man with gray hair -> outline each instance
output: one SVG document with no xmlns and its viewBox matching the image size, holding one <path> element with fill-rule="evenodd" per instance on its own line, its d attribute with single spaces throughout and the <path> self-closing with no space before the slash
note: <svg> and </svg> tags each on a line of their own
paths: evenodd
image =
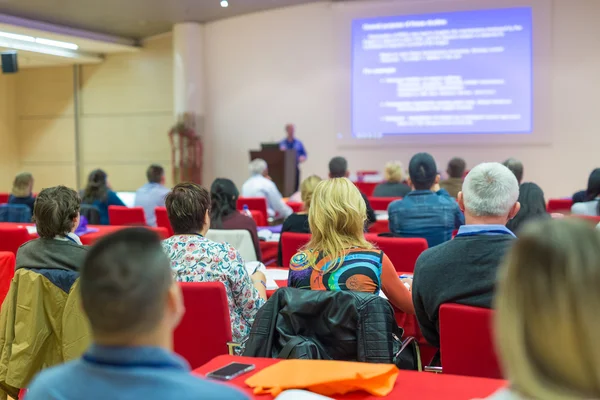
<svg viewBox="0 0 600 400">
<path fill-rule="evenodd" d="M 519 184 L 514 174 L 506 167 L 498 163 L 483 163 L 472 169 L 465 179 L 462 190 L 458 195 L 458 203 L 465 216 L 466 225 L 461 226 L 456 237 L 452 240 L 431 248 L 422 253 L 416 263 L 412 288 L 415 311 L 422 332 L 427 341 L 434 346 L 439 347 L 438 310 L 443 303 L 456 303 L 478 307 L 491 308 L 498 266 L 516 236 L 504 225 L 518 213 L 520 206 L 518 202 Z"/>
<path fill-rule="evenodd" d="M 266 199 L 267 203 L 267 207 L 268 217 L 279 219 L 285 219 L 294 212 L 283 200 L 282 196 L 275 184 L 268 175 L 268 164 L 262 159 L 254 159 L 249 165 L 250 178 L 243 184 L 241 194 L 244 197 L 262 197 Z"/>
</svg>

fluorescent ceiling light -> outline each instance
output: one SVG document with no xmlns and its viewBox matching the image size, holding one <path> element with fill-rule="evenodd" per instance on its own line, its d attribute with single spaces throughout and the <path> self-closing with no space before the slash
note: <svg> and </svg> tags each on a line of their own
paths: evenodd
<svg viewBox="0 0 600 400">
<path fill-rule="evenodd" d="M 7 32 L 0 32 L 0 37 L 22 41 L 28 42 L 32 42 L 44 45 L 74 50 L 78 50 L 78 45 L 72 43 L 53 40 L 41 38 L 32 37 L 32 36 L 16 34 Z"/>
<path fill-rule="evenodd" d="M 16 34 L 4 32 L 0 32 L 0 37 L 4 37 L 12 39 L 25 41 L 30 42 L 35 42 L 36 39 L 34 37 L 25 35 Z"/>
<path fill-rule="evenodd" d="M 227 5 L 229 5 L 227 0 L 222 0 L 220 3 L 221 7 L 225 8 L 229 6 Z"/>
</svg>

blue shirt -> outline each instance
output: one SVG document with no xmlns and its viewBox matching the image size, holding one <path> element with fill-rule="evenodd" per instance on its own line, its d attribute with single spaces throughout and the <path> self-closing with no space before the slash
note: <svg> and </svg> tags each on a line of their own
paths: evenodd
<svg viewBox="0 0 600 400">
<path fill-rule="evenodd" d="M 469 236 L 486 235 L 491 236 L 498 235 L 502 235 L 506 234 L 516 238 L 513 232 L 504 225 L 462 225 L 458 231 L 457 236 Z"/>
<path fill-rule="evenodd" d="M 26 396 L 28 400 L 82 400 L 130 399 L 159 400 L 171 399 L 184 400 L 247 400 L 246 396 L 234 389 L 192 375 L 188 365 L 182 358 L 164 349 L 156 347 L 108 347 L 92 345 L 82 358 L 43 371 L 32 381 Z"/>
<path fill-rule="evenodd" d="M 456 202 L 444 188 L 435 193 L 429 190 L 416 190 L 409 193 L 403 199 L 392 202 L 388 208 L 390 231 L 404 237 L 421 237 L 427 240 L 429 247 L 435 246 L 451 239 L 453 231 L 464 224 L 464 216 Z"/>
<path fill-rule="evenodd" d="M 281 151 L 282 150 L 296 150 L 297 160 L 298 164 L 300 156 L 307 157 L 307 154 L 304 147 L 302 142 L 299 140 L 294 138 L 294 140 L 290 142 L 287 138 L 283 140 L 279 143 Z"/>
<path fill-rule="evenodd" d="M 98 208 L 100 216 L 100 225 L 109 225 L 108 207 L 112 205 L 117 206 L 126 206 L 114 191 L 110 190 L 107 193 L 106 201 L 102 201 L 97 199 L 90 203 L 83 203 L 86 204 L 90 204 Z"/>
<path fill-rule="evenodd" d="M 171 190 L 158 183 L 147 183 L 136 191 L 135 201 L 135 205 L 143 208 L 147 225 L 155 227 L 156 225 L 155 207 L 165 207 L 165 197 Z"/>
</svg>

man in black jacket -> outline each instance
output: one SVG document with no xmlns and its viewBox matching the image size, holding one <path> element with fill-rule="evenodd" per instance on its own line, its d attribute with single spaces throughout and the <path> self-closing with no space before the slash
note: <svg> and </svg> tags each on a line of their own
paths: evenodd
<svg viewBox="0 0 600 400">
<path fill-rule="evenodd" d="M 519 185 L 516 177 L 509 169 L 498 163 L 483 163 L 472 169 L 464 181 L 462 192 L 458 193 L 458 203 L 465 216 L 466 225 L 460 228 L 456 237 L 452 240 L 431 248 L 421 254 L 416 263 L 413 286 L 413 299 L 416 315 L 423 335 L 430 344 L 439 347 L 439 307 L 445 303 L 456 303 L 473 306 L 491 308 L 498 266 L 515 237 L 513 233 L 505 227 L 506 223 L 516 215 L 521 207 L 518 201 Z"/>
</svg>

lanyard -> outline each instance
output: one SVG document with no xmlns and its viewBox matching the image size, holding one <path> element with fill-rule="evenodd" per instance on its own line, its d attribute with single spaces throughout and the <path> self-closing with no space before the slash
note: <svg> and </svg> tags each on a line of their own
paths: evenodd
<svg viewBox="0 0 600 400">
<path fill-rule="evenodd" d="M 101 360 L 92 356 L 88 354 L 85 354 L 81 357 L 87 362 L 97 365 L 114 367 L 121 368 L 144 368 L 171 369 L 181 369 L 181 366 L 178 364 L 165 361 L 163 362 L 121 362 Z"/>
<path fill-rule="evenodd" d="M 76 240 L 72 238 L 68 235 L 66 235 L 65 238 L 70 241 L 76 244 L 79 244 Z"/>
</svg>

